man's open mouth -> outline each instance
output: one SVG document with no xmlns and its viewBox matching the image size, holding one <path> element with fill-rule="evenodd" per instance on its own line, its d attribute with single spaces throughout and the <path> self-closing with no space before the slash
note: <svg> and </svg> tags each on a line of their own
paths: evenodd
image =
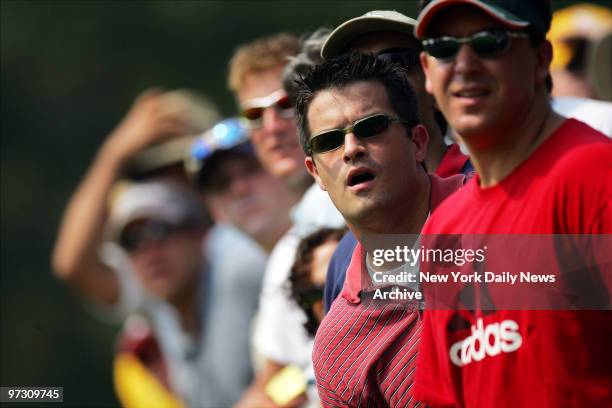
<svg viewBox="0 0 612 408">
<path fill-rule="evenodd" d="M 350 187 L 356 186 L 374 180 L 375 176 L 373 172 L 367 169 L 360 169 L 349 174 L 347 185 Z"/>
</svg>

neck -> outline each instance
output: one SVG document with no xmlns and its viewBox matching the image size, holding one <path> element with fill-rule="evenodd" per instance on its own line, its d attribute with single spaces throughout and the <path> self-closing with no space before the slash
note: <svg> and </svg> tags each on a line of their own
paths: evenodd
<svg viewBox="0 0 612 408">
<path fill-rule="evenodd" d="M 350 222 L 349 226 L 359 241 L 362 242 L 362 236 L 370 234 L 419 234 L 425 222 L 430 211 L 431 181 L 424 171 L 419 173 L 420 175 L 419 186 L 416 190 L 420 192 L 392 208 L 381 208 L 374 214 L 370 214 L 361 220 Z"/>
<path fill-rule="evenodd" d="M 308 189 L 314 182 L 313 178 L 306 172 L 294 176 L 290 178 L 285 179 L 285 186 L 295 202 L 293 203 L 295 204 L 300 201 L 303 196 Z"/>
<path fill-rule="evenodd" d="M 200 301 L 198 288 L 199 283 L 191 286 L 189 291 L 178 296 L 176 300 L 172 301 L 172 304 L 175 308 L 178 314 L 181 325 L 184 331 L 193 335 L 199 332 L 200 326 L 199 303 Z"/>
<path fill-rule="evenodd" d="M 517 119 L 518 126 L 501 126 L 495 129 L 489 129 L 484 134 L 461 138 L 469 149 L 471 160 L 480 178 L 480 186 L 484 188 L 493 186 L 499 183 L 534 152 L 554 131 L 565 119 L 552 111 L 546 94 L 546 100 L 535 100 L 523 120 Z M 536 109 L 537 105 L 543 108 Z"/>
<path fill-rule="evenodd" d="M 289 229 L 291 225 L 291 222 L 287 213 L 287 222 L 282 223 L 279 227 L 274 230 L 267 230 L 262 234 L 256 237 L 254 237 L 257 243 L 268 253 L 270 253 L 276 244 Z"/>
</svg>

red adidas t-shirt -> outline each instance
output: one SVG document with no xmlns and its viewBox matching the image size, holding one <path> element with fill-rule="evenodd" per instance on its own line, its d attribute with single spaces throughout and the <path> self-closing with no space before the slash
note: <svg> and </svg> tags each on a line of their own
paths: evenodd
<svg viewBox="0 0 612 408">
<path fill-rule="evenodd" d="M 415 397 L 432 407 L 612 407 L 612 311 L 527 311 L 523 310 L 473 311 L 427 310 L 424 315 L 423 330 L 417 365 Z M 580 122 L 569 118 L 532 155 L 500 183 L 490 188 L 480 189 L 478 177 L 447 199 L 432 215 L 422 231 L 426 234 L 612 234 L 612 140 Z M 478 356 L 470 355 L 470 347 L 461 347 L 478 331 L 502 337 L 501 345 Z M 460 357 L 464 351 L 467 359 L 463 362 Z"/>
</svg>

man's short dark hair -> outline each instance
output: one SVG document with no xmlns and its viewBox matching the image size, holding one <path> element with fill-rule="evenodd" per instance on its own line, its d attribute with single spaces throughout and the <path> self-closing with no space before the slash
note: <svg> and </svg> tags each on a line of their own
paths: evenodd
<svg viewBox="0 0 612 408">
<path fill-rule="evenodd" d="M 380 60 L 372 54 L 365 54 L 355 51 L 350 54 L 337 57 L 312 68 L 296 82 L 296 113 L 301 147 L 307 155 L 312 155 L 308 146 L 310 134 L 307 115 L 310 104 L 319 91 L 342 88 L 357 82 L 366 81 L 378 82 L 383 85 L 386 90 L 391 105 L 400 119 L 411 127 L 419 123 L 418 107 L 414 92 L 407 78 L 406 71 L 399 65 Z"/>
</svg>

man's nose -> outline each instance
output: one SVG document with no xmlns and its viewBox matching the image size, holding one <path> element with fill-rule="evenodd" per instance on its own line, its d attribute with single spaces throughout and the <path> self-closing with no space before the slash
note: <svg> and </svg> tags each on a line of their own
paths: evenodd
<svg viewBox="0 0 612 408">
<path fill-rule="evenodd" d="M 354 161 L 364 157 L 367 155 L 367 150 L 363 141 L 356 136 L 353 132 L 350 132 L 345 135 L 344 148 L 344 161 L 347 162 Z"/>
<path fill-rule="evenodd" d="M 482 62 L 480 57 L 473 49 L 470 45 L 466 44 L 461 44 L 458 51 L 454 61 L 454 68 L 456 72 L 463 74 L 469 74 L 479 70 L 482 66 Z"/>
<path fill-rule="evenodd" d="M 137 255 L 141 257 L 146 256 L 146 257 L 157 256 L 164 243 L 165 239 L 161 239 L 152 237 L 147 237 L 142 240 L 136 249 Z"/>
<path fill-rule="evenodd" d="M 285 128 L 287 119 L 282 117 L 275 107 L 269 107 L 264 110 L 262 120 L 262 126 L 263 130 L 270 134 L 280 134 Z"/>
</svg>

